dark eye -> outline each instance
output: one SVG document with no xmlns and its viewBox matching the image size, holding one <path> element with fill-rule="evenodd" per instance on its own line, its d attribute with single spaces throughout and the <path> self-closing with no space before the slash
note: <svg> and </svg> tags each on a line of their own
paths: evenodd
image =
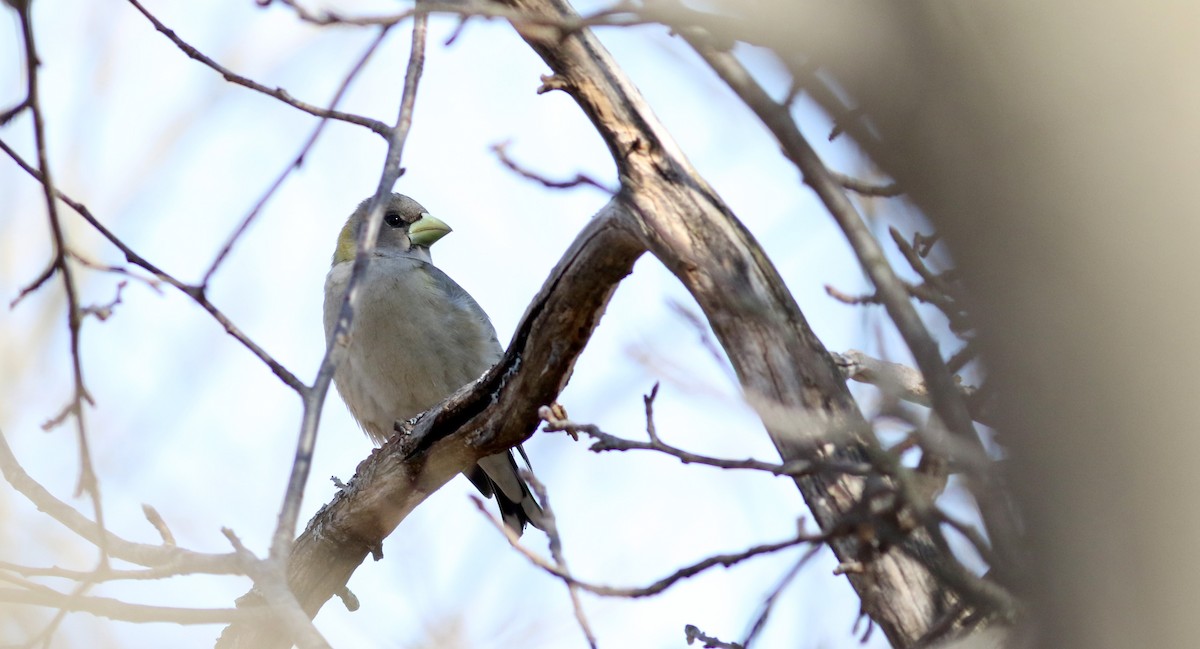
<svg viewBox="0 0 1200 649">
<path fill-rule="evenodd" d="M 397 212 L 389 212 L 384 216 L 384 221 L 389 227 L 398 228 L 406 225 L 403 219 Z"/>
</svg>

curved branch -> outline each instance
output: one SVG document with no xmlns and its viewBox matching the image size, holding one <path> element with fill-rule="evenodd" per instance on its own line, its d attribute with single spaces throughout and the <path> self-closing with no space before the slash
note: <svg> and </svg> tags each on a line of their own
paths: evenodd
<svg viewBox="0 0 1200 649">
<path fill-rule="evenodd" d="M 594 217 L 575 240 L 529 306 L 502 361 L 477 382 L 468 385 L 422 416 L 411 430 L 396 436 L 360 464 L 352 481 L 313 517 L 293 547 L 288 570 L 290 587 L 310 617 L 333 595 L 342 591 L 352 573 L 369 554 L 381 559 L 381 542 L 425 498 L 482 457 L 510 447 L 530 437 L 538 424 L 537 406 L 553 401 L 568 381 L 576 359 L 588 341 L 619 281 L 631 272 L 633 263 L 645 251 L 628 225 L 631 213 L 625 199 L 619 195 Z M 217 647 L 284 647 L 287 636 L 271 625 L 234 623 L 224 631 Z M 254 591 L 238 600 L 239 607 L 261 605 L 261 597 Z"/>
<path fill-rule="evenodd" d="M 591 33 L 584 30 L 561 39 L 515 25 L 519 32 L 555 73 L 547 87 L 562 89 L 575 99 L 609 147 L 632 202 L 640 231 L 650 251 L 679 278 L 700 306 L 731 361 L 750 403 L 756 407 L 783 460 L 863 460 L 873 438 L 837 367 L 807 323 L 791 295 L 759 245 L 690 164 L 636 90 Z M 894 549 L 875 554 L 851 537 L 830 541 L 839 560 L 863 562 L 864 570 L 848 576 L 862 599 L 863 608 L 881 627 L 895 646 L 906 646 L 919 639 L 953 598 L 920 562 Z M 865 483 L 859 476 L 817 474 L 794 478 L 821 528 L 827 530 L 859 503 Z M 574 15 L 565 0 L 503 0 L 504 4 L 532 14 L 555 17 Z M 917 531 L 906 539 L 933 562 L 954 559 L 928 542 L 927 535 Z"/>
</svg>

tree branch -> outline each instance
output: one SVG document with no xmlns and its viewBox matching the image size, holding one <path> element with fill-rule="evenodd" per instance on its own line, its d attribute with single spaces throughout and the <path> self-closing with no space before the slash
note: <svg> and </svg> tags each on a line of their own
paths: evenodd
<svg viewBox="0 0 1200 649">
<path fill-rule="evenodd" d="M 306 612 L 312 617 L 331 596 L 342 591 L 351 574 L 369 554 L 380 559 L 382 542 L 423 499 L 478 460 L 527 439 L 537 427 L 536 404 L 551 402 L 567 383 L 576 358 L 588 341 L 619 281 L 628 274 L 644 249 L 627 225 L 629 207 L 619 195 L 586 225 L 529 306 L 503 359 L 477 382 L 465 387 L 422 416 L 410 432 L 396 436 L 358 465 L 355 477 L 311 520 L 292 548 L 288 569 L 289 585 Z M 281 633 L 269 625 L 233 624 L 223 632 L 218 647 L 283 647 Z M 239 606 L 256 606 L 262 599 L 253 591 L 239 600 Z"/>
<path fill-rule="evenodd" d="M 864 460 L 864 445 L 872 444 L 871 432 L 837 369 L 758 244 L 694 169 L 602 46 L 586 29 L 560 39 L 514 25 L 554 72 L 553 84 L 574 98 L 605 140 L 629 194 L 637 224 L 648 248 L 676 275 L 700 305 L 735 368 L 746 395 L 759 412 L 783 460 Z M 897 551 L 887 551 L 866 561 L 863 572 L 849 575 L 867 610 L 896 646 L 905 646 L 921 636 L 952 598 L 923 567 Z M 827 529 L 856 507 L 865 485 L 858 476 L 816 474 L 795 479 L 822 529 Z M 552 20 L 574 14 L 563 0 L 504 0 L 504 5 Z M 842 561 L 857 560 L 865 550 L 855 538 L 839 538 L 830 544 Z M 912 542 L 927 545 L 918 533 Z"/>
</svg>

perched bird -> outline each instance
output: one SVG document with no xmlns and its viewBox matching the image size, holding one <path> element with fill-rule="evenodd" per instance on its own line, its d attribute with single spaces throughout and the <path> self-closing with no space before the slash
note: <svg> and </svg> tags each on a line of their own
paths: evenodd
<svg viewBox="0 0 1200 649">
<path fill-rule="evenodd" d="M 364 276 L 359 280 L 356 308 L 349 333 L 347 354 L 335 372 L 334 382 L 347 407 L 371 440 L 380 445 L 392 436 L 395 422 L 412 418 L 479 377 L 502 357 L 502 349 L 490 320 L 474 298 L 432 263 L 429 247 L 452 230 L 410 197 L 394 192 L 386 205 L 377 243 Z M 528 522 L 538 528 L 542 510 L 519 475 L 511 450 L 484 458 L 465 475 L 487 497 L 495 496 L 505 523 L 520 534 Z M 333 334 L 354 263 L 358 233 L 368 218 L 369 197 L 358 205 L 341 230 L 325 285 L 324 322 L 327 343 Z"/>
</svg>

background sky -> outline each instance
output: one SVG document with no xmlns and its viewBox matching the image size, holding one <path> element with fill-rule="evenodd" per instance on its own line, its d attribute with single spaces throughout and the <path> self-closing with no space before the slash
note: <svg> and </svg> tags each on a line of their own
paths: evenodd
<svg viewBox="0 0 1200 649">
<path fill-rule="evenodd" d="M 197 282 L 224 241 L 298 151 L 317 119 L 239 86 L 187 58 L 126 2 L 38 1 L 33 3 L 51 159 L 59 188 L 86 205 L 138 253 L 184 281 Z M 216 553 L 231 549 L 219 530 L 229 526 L 253 552 L 265 555 L 290 469 L 301 411 L 296 395 L 185 295 L 131 281 L 109 321 L 86 320 L 82 338 L 85 377 L 96 404 L 86 415 L 110 529 L 130 541 L 158 542 L 140 504 L 157 507 L 182 547 Z M 551 177 L 568 178 L 580 171 L 615 186 L 608 153 L 578 107 L 563 93 L 535 94 L 546 67 L 505 22 L 472 21 L 452 45 L 443 45 L 457 21 L 433 20 L 427 59 L 398 191 L 411 195 L 455 229 L 433 249 L 435 262 L 479 300 L 505 342 L 560 255 L 607 196 L 598 190 L 550 191 L 503 168 L 489 148 L 509 140 L 511 157 Z M 842 305 L 825 295 L 826 283 L 852 294 L 868 291 L 847 244 L 768 133 L 688 48 L 661 26 L 601 30 L 599 35 L 696 166 L 764 247 L 829 350 L 866 349 L 902 362 L 906 355 L 873 310 Z M 348 584 L 363 604 L 355 614 L 331 600 L 315 621 L 335 647 L 585 647 L 562 584 L 528 564 L 469 503 L 470 483 L 458 478 L 419 507 L 384 544 L 384 561 L 364 563 Z M 788 537 L 807 510 L 790 480 L 679 464 L 670 458 L 636 453 L 596 455 L 561 434 L 538 434 L 524 446 L 551 495 L 571 568 L 582 579 L 618 586 L 644 585 L 698 559 Z M 680 312 L 700 312 L 673 277 L 648 255 L 621 286 L 560 400 L 574 419 L 625 437 L 644 438 L 643 394 L 661 381 L 656 423 L 664 440 L 692 451 L 733 458 L 778 459 L 760 423 L 742 400 L 728 364 L 707 352 L 702 331 Z M 375 190 L 385 149 L 382 138 L 335 121 L 236 246 L 212 282 L 209 297 L 233 322 L 300 378 L 311 382 L 324 349 L 321 319 L 322 288 L 337 232 L 354 205 Z M 374 30 L 304 26 L 288 9 L 227 0 L 205 3 L 153 0 L 147 7 L 188 42 L 233 70 L 313 104 L 325 104 L 375 34 Z M 53 282 L 0 316 L 0 426 L 26 470 L 59 497 L 90 513 L 90 503 L 71 497 L 79 470 L 73 428 L 39 429 L 69 399 L 71 374 L 61 282 Z M 768 593 L 804 550 L 797 549 L 684 581 L 659 597 L 636 601 L 583 597 L 601 647 L 683 647 L 686 623 L 729 641 L 743 637 Z M 858 600 L 824 549 L 779 600 L 759 646 L 853 647 Z M 52 249 L 39 186 L 10 160 L 0 160 L 0 293 L 6 304 L 45 267 Z M 97 553 L 5 486 L 0 486 L 0 561 L 90 569 Z M 325 410 L 302 521 L 334 495 L 328 475 L 347 480 L 371 446 L 333 393 Z M 73 613 L 53 646 L 205 646 L 219 633 L 220 626 L 129 625 Z M 103 583 L 92 594 L 160 605 L 227 607 L 249 587 L 245 577 L 186 576 L 165 582 Z M 408 25 L 396 28 L 347 95 L 341 109 L 392 122 L 408 55 Z M 865 174 L 859 155 L 844 138 L 828 143 L 829 121 L 802 99 L 794 109 L 802 127 L 833 168 Z M 17 20 L 8 10 L 0 24 L 0 107 L 19 101 L 25 87 Z M 62 212 L 71 247 L 101 264 L 124 264 L 120 255 L 68 209 Z M 0 610 L 0 642 L 20 642 L 47 618 L 46 611 Z M 84 305 L 111 302 L 121 277 L 82 269 L 78 274 Z M 737 53 L 778 98 L 788 80 L 766 53 L 739 46 Z M 29 113 L 0 129 L 0 138 L 34 160 Z M 915 217 L 902 202 L 863 206 L 912 232 Z M 395 11 L 395 3 L 346 3 L 356 12 Z M 545 536 L 531 529 L 524 542 L 544 554 Z M 866 645 L 887 646 L 879 632 Z"/>
</svg>

